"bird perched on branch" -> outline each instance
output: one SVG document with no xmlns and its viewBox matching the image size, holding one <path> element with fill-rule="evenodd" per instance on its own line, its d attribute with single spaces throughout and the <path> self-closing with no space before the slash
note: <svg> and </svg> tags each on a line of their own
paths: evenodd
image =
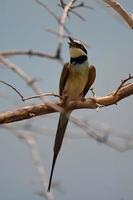
<svg viewBox="0 0 133 200">
<path fill-rule="evenodd" d="M 52 178 L 56 160 L 62 145 L 63 140 L 65 132 L 68 122 L 71 111 L 67 109 L 67 105 L 70 100 L 83 99 L 86 94 L 92 85 L 95 79 L 96 75 L 96 71 L 94 66 L 90 66 L 88 61 L 87 52 L 86 48 L 84 46 L 81 41 L 75 40 L 70 37 L 69 36 L 69 40 L 68 45 L 69 43 L 70 62 L 65 64 L 62 71 L 60 80 L 59 89 L 59 93 L 61 97 L 62 95 L 64 107 L 64 112 L 60 114 L 55 140 L 53 152 L 53 159 L 51 171 L 48 188 L 48 191 L 50 191 Z"/>
</svg>

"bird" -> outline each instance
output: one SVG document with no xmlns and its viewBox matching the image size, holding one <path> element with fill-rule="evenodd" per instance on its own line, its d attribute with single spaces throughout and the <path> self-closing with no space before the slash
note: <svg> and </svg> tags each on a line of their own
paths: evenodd
<svg viewBox="0 0 133 200">
<path fill-rule="evenodd" d="M 70 62 L 65 63 L 63 68 L 61 74 L 59 85 L 59 94 L 62 98 L 63 103 L 65 111 L 60 114 L 57 130 L 54 143 L 53 154 L 53 159 L 52 164 L 49 181 L 48 188 L 47 192 L 50 192 L 53 173 L 56 161 L 61 148 L 65 132 L 68 122 L 70 115 L 72 111 L 67 109 L 67 105 L 70 100 L 83 99 L 90 88 L 94 82 L 96 77 L 96 70 L 94 66 L 89 64 L 87 53 L 87 49 L 86 49 L 84 44 L 79 40 L 74 39 L 71 37 L 69 37 L 69 43 L 68 41 L 69 46 Z"/>
</svg>

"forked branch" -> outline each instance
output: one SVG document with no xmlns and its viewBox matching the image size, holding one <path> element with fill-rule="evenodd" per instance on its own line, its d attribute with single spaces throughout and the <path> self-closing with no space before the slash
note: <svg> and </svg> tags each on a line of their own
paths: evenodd
<svg viewBox="0 0 133 200">
<path fill-rule="evenodd" d="M 99 106 L 100 104 L 102 107 L 109 106 L 115 104 L 116 104 L 121 100 L 133 94 L 133 83 L 124 84 L 126 81 L 133 78 L 133 76 L 128 77 L 124 82 L 123 80 L 124 83 L 119 86 L 117 90 L 113 91 L 105 96 L 101 97 L 97 97 L 87 98 L 85 101 L 81 100 L 73 100 L 69 102 L 68 109 L 72 110 L 79 109 L 97 109 Z M 35 106 L 29 106 L 17 109 L 18 110 L 4 112 L 0 114 L 0 124 L 2 124 L 9 123 L 31 118 L 42 115 L 56 112 L 61 111 L 62 113 L 64 109 L 62 104 L 59 100 L 58 102 L 51 102 L 56 106 L 51 106 L 51 105 L 46 103 L 34 105 Z M 62 108 L 60 110 L 56 109 L 56 107 Z"/>
</svg>

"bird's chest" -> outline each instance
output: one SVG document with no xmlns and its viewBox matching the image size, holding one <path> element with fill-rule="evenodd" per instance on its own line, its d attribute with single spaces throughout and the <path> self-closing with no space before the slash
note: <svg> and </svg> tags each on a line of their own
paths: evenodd
<svg viewBox="0 0 133 200">
<path fill-rule="evenodd" d="M 80 96 L 84 89 L 88 80 L 88 75 L 89 69 L 88 71 L 88 66 L 84 66 L 86 67 L 72 67 L 70 70 L 68 78 L 65 85 L 64 92 L 67 95 L 71 97 L 76 97 Z"/>
</svg>

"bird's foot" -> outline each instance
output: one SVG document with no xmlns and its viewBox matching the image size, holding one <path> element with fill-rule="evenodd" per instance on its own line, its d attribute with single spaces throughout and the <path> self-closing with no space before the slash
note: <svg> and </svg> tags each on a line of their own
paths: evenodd
<svg viewBox="0 0 133 200">
<path fill-rule="evenodd" d="M 95 88 L 91 88 L 90 90 L 92 93 L 93 97 L 96 97 L 96 93 L 94 89 Z"/>
</svg>

